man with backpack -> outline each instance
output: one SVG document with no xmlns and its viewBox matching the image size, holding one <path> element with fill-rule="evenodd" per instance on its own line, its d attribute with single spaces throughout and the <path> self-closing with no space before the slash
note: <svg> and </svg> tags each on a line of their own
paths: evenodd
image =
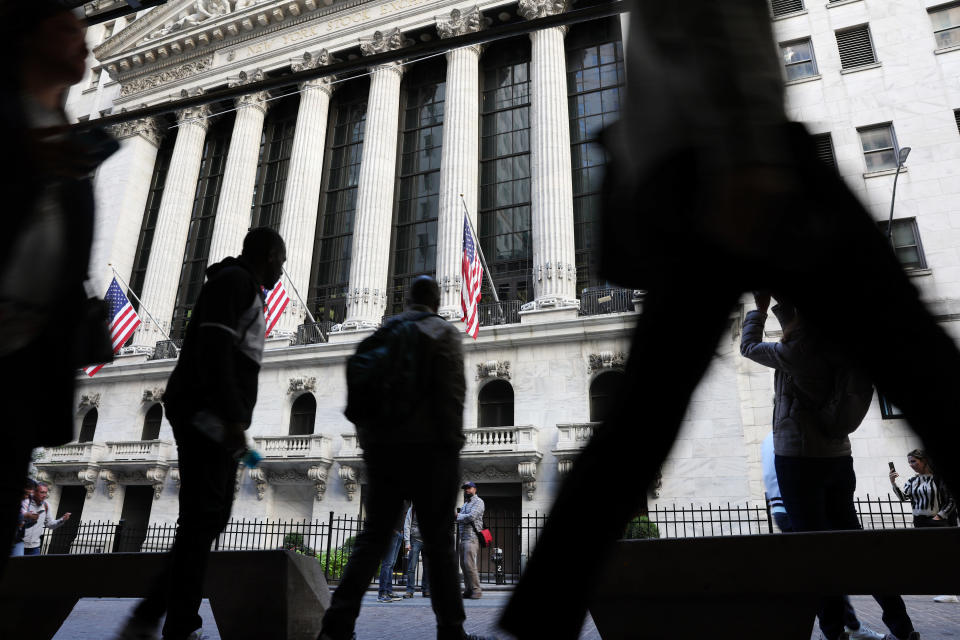
<svg viewBox="0 0 960 640">
<path fill-rule="evenodd" d="M 741 355 L 760 364 L 774 369 L 774 390 L 773 439 L 776 475 L 782 500 L 794 532 L 861 529 L 853 499 L 856 483 L 849 436 L 860 424 L 872 400 L 872 385 L 863 376 L 829 353 L 817 336 L 810 333 L 793 307 L 782 303 L 772 309 L 784 331 L 779 344 L 761 341 L 771 295 L 758 293 L 755 297 L 757 309 L 746 314 L 741 335 Z M 883 610 L 883 620 L 898 640 L 919 640 L 902 599 L 896 595 L 874 595 Z M 837 640 L 844 636 L 844 596 L 824 596 L 818 615 L 820 627 L 826 640 Z"/>
<path fill-rule="evenodd" d="M 367 518 L 324 618 L 319 640 L 348 640 L 356 636 L 353 632 L 364 594 L 394 534 L 395 521 L 403 516 L 406 500 L 413 500 L 424 545 L 424 554 L 431 571 L 431 603 L 437 619 L 437 640 L 483 640 L 464 631 L 465 612 L 458 582 L 453 532 L 455 507 L 461 471 L 459 453 L 465 441 L 462 428 L 465 381 L 461 332 L 437 314 L 441 294 L 434 278 L 419 275 L 410 285 L 407 309 L 362 342 L 347 364 L 348 403 L 344 414 L 354 423 L 366 466 L 367 486 L 366 498 Z M 403 462 L 403 473 L 396 474 L 398 461 Z"/>
</svg>

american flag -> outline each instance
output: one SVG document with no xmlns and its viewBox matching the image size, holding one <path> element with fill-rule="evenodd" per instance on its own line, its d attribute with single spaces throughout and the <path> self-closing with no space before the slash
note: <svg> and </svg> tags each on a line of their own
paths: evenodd
<svg viewBox="0 0 960 640">
<path fill-rule="evenodd" d="M 123 292 L 115 277 L 106 292 L 105 299 L 110 304 L 110 327 L 113 350 L 115 354 L 130 337 L 141 322 L 140 318 Z M 104 365 L 100 364 L 84 367 L 84 372 L 92 378 Z"/>
<path fill-rule="evenodd" d="M 266 301 L 264 309 L 266 328 L 265 336 L 269 336 L 289 302 L 289 297 L 283 285 L 282 277 L 266 295 Z"/>
<path fill-rule="evenodd" d="M 481 287 L 483 272 L 477 251 L 473 235 L 470 228 L 469 221 L 464 214 L 462 271 L 463 285 L 461 289 L 461 303 L 463 316 L 461 320 L 466 323 L 466 333 L 476 339 L 479 329 L 478 304 L 481 298 Z"/>
</svg>

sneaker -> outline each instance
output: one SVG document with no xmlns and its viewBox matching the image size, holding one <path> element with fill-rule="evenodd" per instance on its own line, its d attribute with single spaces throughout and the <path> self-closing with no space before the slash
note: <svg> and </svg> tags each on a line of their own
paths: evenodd
<svg viewBox="0 0 960 640">
<path fill-rule="evenodd" d="M 394 601 L 392 597 L 391 597 L 387 594 L 382 594 L 378 596 L 377 601 L 383 603 L 390 603 Z"/>
<path fill-rule="evenodd" d="M 480 599 L 482 596 L 482 592 L 478 591 L 477 592 L 473 592 L 468 595 L 464 596 L 465 598 L 470 599 Z"/>
<path fill-rule="evenodd" d="M 412 592 L 407 591 L 406 593 L 405 591 L 402 597 L 405 599 L 413 598 L 414 597 L 414 593 Z"/>
<path fill-rule="evenodd" d="M 159 621 L 155 622 L 149 622 L 142 619 L 131 616 L 127 621 L 122 630 L 115 636 L 115 640 L 159 640 L 160 638 L 158 631 Z"/>
<path fill-rule="evenodd" d="M 399 601 L 403 599 L 403 596 L 398 595 L 392 592 L 390 592 L 386 594 L 392 601 Z"/>
<path fill-rule="evenodd" d="M 960 598 L 955 595 L 941 595 L 933 598 L 933 601 L 939 603 L 960 603 Z"/>
<path fill-rule="evenodd" d="M 885 636 L 871 629 L 865 624 L 861 622 L 859 629 L 855 630 L 845 627 L 846 637 L 850 640 L 884 640 Z"/>
<path fill-rule="evenodd" d="M 422 593 L 422 597 L 430 598 L 430 592 L 428 591 L 423 591 Z"/>
</svg>

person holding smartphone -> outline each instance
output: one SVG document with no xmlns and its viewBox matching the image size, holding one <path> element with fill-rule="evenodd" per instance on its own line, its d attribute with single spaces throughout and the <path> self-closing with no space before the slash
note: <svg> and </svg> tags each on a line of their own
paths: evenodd
<svg viewBox="0 0 960 640">
<path fill-rule="evenodd" d="M 895 481 L 899 476 L 891 462 L 889 476 L 892 489 L 901 501 L 910 501 L 912 508 L 914 526 L 919 528 L 952 526 L 956 524 L 956 502 L 940 477 L 934 474 L 925 452 L 919 449 L 915 449 L 907 454 L 907 463 L 916 474 L 908 479 L 902 490 Z"/>
</svg>

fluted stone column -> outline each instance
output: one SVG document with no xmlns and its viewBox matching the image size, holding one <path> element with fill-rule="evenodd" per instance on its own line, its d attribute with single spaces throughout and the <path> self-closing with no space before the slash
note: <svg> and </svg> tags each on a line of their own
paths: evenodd
<svg viewBox="0 0 960 640">
<path fill-rule="evenodd" d="M 213 264 L 226 257 L 240 254 L 244 236 L 251 225 L 251 202 L 255 186 L 257 168 L 265 115 L 268 107 L 269 93 L 258 92 L 237 97 L 235 102 L 237 109 L 221 186 L 208 260 L 208 264 Z M 239 81 L 231 83 L 232 87 L 264 79 L 262 71 L 258 70 L 251 75 L 241 72 Z"/>
<path fill-rule="evenodd" d="M 168 331 L 173 313 L 186 242 L 208 124 L 209 106 L 203 105 L 178 112 L 177 136 L 165 184 L 155 230 L 141 299 L 143 304 L 162 326 L 164 331 Z M 158 329 L 145 313 L 141 313 L 142 323 L 134 338 L 134 345 L 150 347 L 163 338 Z"/>
<path fill-rule="evenodd" d="M 564 42 L 566 27 L 554 27 L 531 33 L 532 57 L 530 68 L 531 109 L 530 124 L 531 168 L 531 218 L 533 253 L 533 277 L 535 300 L 524 309 L 551 309 L 574 308 L 580 306 L 576 296 L 576 272 L 571 159 Z M 519 14 L 525 18 L 533 19 L 563 12 L 567 8 L 565 0 L 519 0 Z"/>
<path fill-rule="evenodd" d="M 94 233 L 89 273 L 94 290 L 101 296 L 105 292 L 113 276 L 109 264 L 113 265 L 124 282 L 129 282 L 158 149 L 164 132 L 153 117 L 118 124 L 110 131 L 121 143 L 120 150 L 107 159 L 98 169 L 94 187 L 97 206 L 97 223 Z"/>
<path fill-rule="evenodd" d="M 462 281 L 461 271 L 464 205 L 460 198 L 462 194 L 473 225 L 477 228 L 479 157 L 479 58 L 482 47 L 472 46 L 452 50 L 447 53 L 446 91 L 438 206 L 436 277 L 441 289 L 441 300 L 439 314 L 451 320 L 459 320 L 462 315 L 460 302 Z M 448 17 L 437 19 L 437 29 L 442 39 L 478 31 L 482 26 L 482 19 L 478 7 L 462 13 L 455 8 Z"/>
<path fill-rule="evenodd" d="M 303 297 L 307 297 L 317 220 L 329 105 L 333 89 L 329 78 L 320 78 L 302 83 L 296 126 L 287 173 L 280 227 L 280 233 L 287 245 L 287 261 L 285 268 L 291 282 Z M 293 332 L 303 320 L 306 313 L 293 291 L 288 291 L 290 301 L 277 324 L 276 331 Z M 322 50 L 316 55 L 306 52 L 302 61 L 292 65 L 295 72 L 328 64 L 333 60 L 326 50 Z"/>
<path fill-rule="evenodd" d="M 390 244 L 396 164 L 400 90 L 403 67 L 396 64 L 386 64 L 373 69 L 371 76 L 362 156 L 358 185 L 346 314 L 342 329 L 347 330 L 377 327 L 384 313 L 390 254 Z M 398 49 L 406 44 L 400 29 L 396 28 L 386 35 L 377 31 L 372 39 L 361 41 L 361 50 L 366 55 Z"/>
</svg>

